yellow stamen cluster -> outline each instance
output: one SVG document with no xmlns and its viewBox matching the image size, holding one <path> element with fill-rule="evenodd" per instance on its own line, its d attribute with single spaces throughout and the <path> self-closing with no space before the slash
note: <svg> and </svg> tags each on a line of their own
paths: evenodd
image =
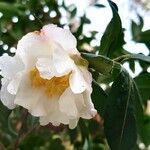
<svg viewBox="0 0 150 150">
<path fill-rule="evenodd" d="M 39 72 L 35 67 L 34 70 L 33 68 L 30 72 L 30 76 L 31 82 L 33 88 L 42 88 L 47 96 L 50 97 L 56 96 L 60 96 L 66 89 L 69 85 L 69 74 L 64 76 L 58 77 L 54 77 L 50 79 L 51 80 L 41 78 Z"/>
</svg>

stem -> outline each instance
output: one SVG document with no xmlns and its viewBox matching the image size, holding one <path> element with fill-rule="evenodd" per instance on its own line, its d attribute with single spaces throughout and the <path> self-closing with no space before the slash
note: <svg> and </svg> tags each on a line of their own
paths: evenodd
<svg viewBox="0 0 150 150">
<path fill-rule="evenodd" d="M 0 143 L 0 150 L 6 150 L 6 149 L 2 143 Z"/>
<path fill-rule="evenodd" d="M 123 55 L 112 60 L 119 62 L 117 61 L 119 61 L 123 59 L 124 60 L 125 58 L 125 60 L 129 58 L 131 55 L 129 54 L 125 54 L 127 55 Z"/>
<path fill-rule="evenodd" d="M 27 119 L 28 113 L 29 112 L 25 109 L 23 109 L 23 112 L 21 117 L 22 119 L 21 126 L 18 133 L 18 136 L 15 143 L 13 147 L 13 150 L 17 150 L 18 147 L 21 141 L 21 139 L 23 132 L 25 126 L 24 126 Z"/>
</svg>

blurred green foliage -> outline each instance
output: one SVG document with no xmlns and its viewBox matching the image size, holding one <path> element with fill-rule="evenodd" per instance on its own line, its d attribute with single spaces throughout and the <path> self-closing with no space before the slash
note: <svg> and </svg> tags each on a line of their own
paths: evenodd
<svg viewBox="0 0 150 150">
<path fill-rule="evenodd" d="M 50 124 L 44 127 L 40 127 L 37 118 L 33 117 L 25 110 L 19 107 L 12 111 L 9 110 L 0 103 L 0 150 L 9 150 L 13 149 L 28 150 L 96 150 L 128 150 L 139 149 L 138 146 L 142 141 L 146 146 L 150 145 L 150 117 L 144 113 L 147 106 L 147 101 L 150 97 L 150 85 L 149 83 L 150 75 L 147 70 L 150 63 L 150 56 L 146 56 L 142 54 L 133 54 L 125 50 L 122 46 L 125 44 L 124 37 L 124 31 L 118 11 L 118 7 L 112 1 L 108 1 L 113 15 L 103 35 L 99 46 L 91 47 L 91 41 L 96 38 L 97 32 L 93 29 L 90 34 L 90 36 L 84 35 L 83 31 L 85 24 L 90 24 L 90 20 L 85 15 L 78 17 L 80 25 L 76 26 L 76 23 L 71 21 L 77 17 L 77 9 L 75 5 L 66 6 L 65 1 L 47 0 L 0 0 L 0 55 L 7 53 L 13 56 L 15 52 L 12 51 L 12 47 L 16 47 L 18 40 L 27 33 L 36 30 L 40 30 L 43 25 L 50 23 L 54 23 L 61 27 L 69 26 L 71 30 L 77 39 L 78 43 L 77 48 L 81 52 L 83 57 L 89 61 L 89 69 L 93 76 L 93 91 L 92 96 L 93 102 L 99 114 L 94 119 L 86 121 L 81 119 L 77 128 L 70 130 L 65 126 L 55 127 Z M 139 25 L 132 20 L 131 30 L 133 41 L 145 44 L 150 51 L 150 30 L 142 31 L 144 23 L 142 17 L 139 15 Z M 133 80 L 127 72 L 123 69 L 122 64 L 128 62 L 130 68 L 134 73 L 135 67 L 135 62 L 139 63 L 143 71 Z M 106 6 L 95 1 L 91 5 L 100 9 L 102 9 Z M 63 23 L 64 14 L 67 14 L 67 21 Z M 89 48 L 93 50 L 92 52 L 88 52 Z M 102 82 L 105 88 L 101 88 Z"/>
</svg>

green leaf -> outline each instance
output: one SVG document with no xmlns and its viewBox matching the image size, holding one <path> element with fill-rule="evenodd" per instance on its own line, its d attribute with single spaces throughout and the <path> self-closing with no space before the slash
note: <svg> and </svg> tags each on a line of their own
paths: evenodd
<svg viewBox="0 0 150 150">
<path fill-rule="evenodd" d="M 135 72 L 135 61 L 134 60 L 130 60 L 129 62 L 129 66 L 132 71 Z"/>
<path fill-rule="evenodd" d="M 139 42 L 149 42 L 150 40 L 149 41 L 150 30 L 146 30 L 146 31 L 141 32 L 138 37 L 137 40 Z"/>
<path fill-rule="evenodd" d="M 133 59 L 143 61 L 149 63 L 150 63 L 150 56 L 146 56 L 142 54 L 134 54 L 130 56 L 129 59 Z"/>
<path fill-rule="evenodd" d="M 109 94 L 105 110 L 104 119 L 104 128 L 107 140 L 109 145 L 112 150 L 130 150 L 135 146 L 137 137 L 136 121 L 134 113 L 134 109 L 132 95 L 131 83 L 129 75 L 125 72 L 121 72 L 118 77 L 114 82 L 111 89 L 110 94 Z"/>
<path fill-rule="evenodd" d="M 144 120 L 142 130 L 141 136 L 142 140 L 142 143 L 143 141 L 145 145 L 148 146 L 150 145 L 150 116 L 145 115 L 144 118 Z"/>
<path fill-rule="evenodd" d="M 0 129 L 4 130 L 6 130 L 4 131 L 9 130 L 8 127 L 8 118 L 11 112 L 12 111 L 7 108 L 0 102 Z"/>
<path fill-rule="evenodd" d="M 121 67 L 119 63 L 117 63 L 106 57 L 101 55 L 97 55 L 88 53 L 82 53 L 82 55 L 81 53 L 82 57 L 86 59 L 89 63 L 89 67 L 93 68 L 96 71 L 104 75 L 109 76 L 113 76 L 111 77 L 115 79 L 117 75 L 118 75 L 121 70 Z"/>
<path fill-rule="evenodd" d="M 131 23 L 133 38 L 135 34 L 135 36 L 141 32 L 144 25 L 144 22 L 142 17 L 138 15 L 139 23 L 140 24 L 138 24 L 133 21 L 132 20 L 132 25 Z"/>
<path fill-rule="evenodd" d="M 5 15 L 3 16 L 10 16 L 19 15 L 23 15 L 23 13 L 13 4 L 12 4 L 5 2 L 0 2 L 0 12 L 4 13 Z"/>
<path fill-rule="evenodd" d="M 150 34 L 150 30 L 142 31 L 143 26 L 144 22 L 143 24 L 143 18 L 139 16 L 140 24 L 138 25 L 134 22 L 132 20 L 132 33 L 133 39 L 135 42 L 144 43 L 150 50 L 150 42 L 149 38 Z"/>
<path fill-rule="evenodd" d="M 49 147 L 50 150 L 65 150 L 65 148 L 63 144 L 61 139 L 59 138 L 54 138 L 54 140 L 53 138 Z"/>
<path fill-rule="evenodd" d="M 141 30 L 137 24 L 133 21 L 131 22 L 132 34 L 133 38 L 135 38 L 141 31 Z"/>
<path fill-rule="evenodd" d="M 150 41 L 143 43 L 148 47 L 146 48 L 150 49 Z"/>
<path fill-rule="evenodd" d="M 140 93 L 144 102 L 146 103 L 147 100 L 150 99 L 150 74 L 148 73 L 143 73 L 141 74 L 135 78 L 135 81 L 140 91 Z"/>
<path fill-rule="evenodd" d="M 93 68 L 100 73 L 106 75 L 110 75 L 112 70 L 113 65 L 113 61 L 106 57 L 105 56 L 92 54 L 86 53 L 82 53 L 82 56 L 89 62 L 90 66 L 91 67 Z"/>
<path fill-rule="evenodd" d="M 117 46 L 118 46 L 118 42 L 119 43 L 124 43 L 124 41 L 122 38 L 122 42 L 120 42 L 120 36 L 121 38 L 123 33 L 121 21 L 119 15 L 117 11 L 118 11 L 117 5 L 111 1 L 110 0 L 108 1 L 110 6 L 112 10 L 113 16 L 104 33 L 102 37 L 100 47 L 99 54 L 103 55 L 108 56 L 110 57 L 114 51 L 115 51 Z"/>
<path fill-rule="evenodd" d="M 150 50 L 150 39 L 149 38 L 150 34 L 150 30 L 145 30 L 147 31 L 140 32 L 137 36 L 132 39 L 136 42 L 147 44 L 146 45 Z"/>
<path fill-rule="evenodd" d="M 14 137 L 13 137 L 9 127 L 8 119 L 11 112 L 11 110 L 10 110 L 3 105 L 1 101 L 0 102 L 0 144 L 1 142 L 4 146 L 8 146 L 8 144 L 10 144 L 12 140 Z"/>
<path fill-rule="evenodd" d="M 114 59 L 116 62 L 118 60 L 122 62 L 122 63 L 126 61 L 138 60 L 143 62 L 150 63 L 150 56 L 146 56 L 142 54 L 126 54 L 128 55 L 123 55 Z"/>
<path fill-rule="evenodd" d="M 75 16 L 77 12 L 77 8 L 75 7 L 71 12 L 71 18 L 75 17 Z"/>
<path fill-rule="evenodd" d="M 89 132 L 87 128 L 87 126 L 84 120 L 82 119 L 80 119 L 79 122 L 79 126 L 81 131 L 83 143 L 85 142 L 85 139 L 89 140 Z"/>
<path fill-rule="evenodd" d="M 70 138 L 71 143 L 73 144 L 77 139 L 78 134 L 77 129 L 77 128 L 73 129 L 68 129 L 68 133 Z"/>
<path fill-rule="evenodd" d="M 96 4 L 93 5 L 97 7 L 100 8 L 104 8 L 105 6 L 106 5 L 96 3 Z"/>
<path fill-rule="evenodd" d="M 132 78 L 130 78 L 130 79 L 132 83 L 131 88 L 132 96 L 131 94 L 132 98 L 134 107 L 134 112 L 136 119 L 137 128 L 140 135 L 141 135 L 141 133 L 143 125 L 143 121 L 144 111 L 142 101 L 141 96 L 138 89 L 136 84 Z"/>
<path fill-rule="evenodd" d="M 92 142 L 90 138 L 89 131 L 89 130 L 86 124 L 85 120 L 81 119 L 79 121 L 79 125 L 81 133 L 82 138 L 83 148 L 85 150 L 91 150 L 92 144 L 91 146 Z"/>
<path fill-rule="evenodd" d="M 131 29 L 133 38 L 134 39 L 138 38 L 137 37 L 141 32 L 144 25 L 143 18 L 142 17 L 138 15 L 139 20 L 139 24 L 138 24 L 133 21 L 132 20 L 131 27 L 132 31 Z"/>
<path fill-rule="evenodd" d="M 144 22 L 143 18 L 139 15 L 138 16 L 139 20 L 140 24 L 139 23 L 139 27 L 142 31 L 143 25 L 144 27 Z"/>
<path fill-rule="evenodd" d="M 92 98 L 92 100 L 96 109 L 102 118 L 103 116 L 104 118 L 104 111 L 107 98 L 107 94 L 106 93 L 95 80 L 94 82 L 93 80 L 92 85 L 93 91 L 91 96 Z"/>
</svg>

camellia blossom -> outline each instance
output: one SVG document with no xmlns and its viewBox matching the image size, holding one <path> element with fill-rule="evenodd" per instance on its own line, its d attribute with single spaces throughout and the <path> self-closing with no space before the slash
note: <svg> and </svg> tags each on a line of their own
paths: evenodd
<svg viewBox="0 0 150 150">
<path fill-rule="evenodd" d="M 40 125 L 46 125 L 50 123 L 56 126 L 60 125 L 60 123 L 64 124 L 68 124 L 70 128 L 75 128 L 80 117 L 87 119 L 89 119 L 95 116 L 97 112 L 94 107 L 91 98 L 92 87 L 91 86 L 92 78 L 90 73 L 87 69 L 87 64 L 85 60 L 80 56 L 80 54 L 76 48 L 77 43 L 75 38 L 69 30 L 63 29 L 56 26 L 56 25 L 51 24 L 43 27 L 40 32 L 37 31 L 29 33 L 22 38 L 18 43 L 16 53 L 14 57 L 6 56 L 0 57 L 0 66 L 2 78 L 1 99 L 2 103 L 10 109 L 14 108 L 18 105 L 23 107 L 27 109 L 32 115 L 40 118 Z"/>
</svg>

